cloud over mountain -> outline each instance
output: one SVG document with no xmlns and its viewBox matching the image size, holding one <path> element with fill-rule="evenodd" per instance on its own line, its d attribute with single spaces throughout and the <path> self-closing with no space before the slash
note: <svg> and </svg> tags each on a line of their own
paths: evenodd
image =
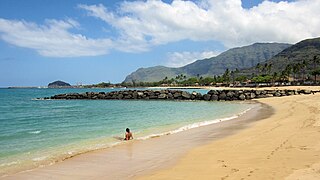
<svg viewBox="0 0 320 180">
<path fill-rule="evenodd" d="M 186 51 L 182 52 L 171 52 L 167 53 L 167 61 L 165 65 L 169 67 L 181 67 L 185 65 L 189 64 L 199 59 L 202 59 L 214 57 L 218 55 L 220 53 L 218 52 L 213 51 L 195 52 L 191 52 Z"/>
<path fill-rule="evenodd" d="M 264 1 L 260 4 L 250 9 L 246 9 L 241 6 L 241 0 L 204 0 L 195 2 L 175 0 L 170 4 L 159 1 L 150 0 L 148 1 L 143 1 L 123 2 L 117 11 L 111 11 L 102 5 L 79 5 L 79 7 L 88 11 L 88 15 L 96 17 L 111 25 L 120 32 L 120 38 L 122 42 L 139 43 L 146 47 L 153 45 L 165 44 L 182 40 L 187 39 L 195 41 L 202 41 L 213 40 L 222 42 L 226 47 L 233 47 L 258 42 L 279 42 L 294 43 L 305 38 L 320 36 L 320 14 L 318 10 L 320 9 L 320 1 L 316 0 L 300 0 L 293 2 L 278 2 Z"/>
</svg>

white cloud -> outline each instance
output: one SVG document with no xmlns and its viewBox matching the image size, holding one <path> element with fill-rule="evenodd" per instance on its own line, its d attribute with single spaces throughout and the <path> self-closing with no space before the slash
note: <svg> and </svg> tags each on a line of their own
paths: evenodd
<svg viewBox="0 0 320 180">
<path fill-rule="evenodd" d="M 34 23 L 24 21 L 8 20 L 0 18 L 0 37 L 5 41 L 16 46 L 28 48 L 36 50 L 39 54 L 43 56 L 54 57 L 70 57 L 91 56 L 95 56 L 105 54 L 109 51 L 108 50 L 112 43 L 110 39 L 91 39 L 84 36 L 80 34 L 74 34 L 69 32 L 68 30 L 73 28 L 77 28 L 80 26 L 78 22 L 70 19 L 64 21 L 52 20 L 46 20 L 45 25 L 38 25 Z"/>
<path fill-rule="evenodd" d="M 190 52 L 184 51 L 186 52 L 172 52 L 167 54 L 167 61 L 165 65 L 169 67 L 181 67 L 185 65 L 189 64 L 195 61 L 200 59 L 204 59 L 214 57 L 218 55 L 220 53 L 212 51 L 196 52 Z"/>
<path fill-rule="evenodd" d="M 78 8 L 82 9 L 89 15 L 97 18 L 112 26 L 117 33 L 108 38 L 100 38 L 96 39 L 88 37 L 82 34 L 72 32 L 72 30 L 79 28 L 80 24 L 72 19 L 62 20 L 48 20 L 43 24 L 37 24 L 21 20 L 11 20 L 0 18 L 0 38 L 9 43 L 18 46 L 33 49 L 43 56 L 56 57 L 68 57 L 93 56 L 106 54 L 111 50 L 117 50 L 125 52 L 141 52 L 146 51 L 155 46 L 183 40 L 202 41 L 217 41 L 229 48 L 242 45 L 246 45 L 257 42 L 279 42 L 294 43 L 306 38 L 316 37 L 320 36 L 320 0 L 298 0 L 294 2 L 289 2 L 285 1 L 279 2 L 264 1 L 260 4 L 250 9 L 245 9 L 241 7 L 241 0 L 200 0 L 195 2 L 191 1 L 173 0 L 172 3 L 168 4 L 158 0 L 148 0 L 146 1 L 125 1 L 119 4 L 118 9 L 112 10 L 108 10 L 104 5 L 78 5 Z"/>
<path fill-rule="evenodd" d="M 320 0 L 298 0 L 294 2 L 289 2 L 285 1 L 279 2 L 264 1 L 260 4 L 250 9 L 244 9 L 241 5 L 241 0 L 201 0 L 196 2 L 188 1 L 175 0 L 170 4 L 154 0 L 123 2 L 116 11 L 111 11 L 102 5 L 79 5 L 79 7 L 87 11 L 88 15 L 96 17 L 111 25 L 120 32 L 120 41 L 121 47 L 129 46 L 128 51 L 133 50 L 146 50 L 151 46 L 175 42 L 186 39 L 197 41 L 203 41 L 212 40 L 222 42 L 225 46 L 230 47 L 245 45 L 256 42 L 281 42 L 294 43 L 303 39 L 307 38 L 320 36 Z M 132 48 L 132 44 L 137 45 L 137 49 Z"/>
</svg>

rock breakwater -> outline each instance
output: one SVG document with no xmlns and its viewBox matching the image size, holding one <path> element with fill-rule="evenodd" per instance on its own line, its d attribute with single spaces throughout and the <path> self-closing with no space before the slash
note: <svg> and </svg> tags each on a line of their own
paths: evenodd
<svg viewBox="0 0 320 180">
<path fill-rule="evenodd" d="M 260 98 L 277 97 L 304 94 L 313 94 L 320 91 L 300 90 L 211 90 L 207 93 L 203 95 L 197 92 L 190 93 L 185 91 L 177 90 L 125 90 L 125 91 L 101 92 L 72 93 L 66 94 L 60 94 L 49 97 L 43 99 L 55 99 L 74 100 L 78 99 L 89 100 L 127 100 L 131 99 L 136 100 L 194 100 L 217 101 L 225 101 L 248 100 Z"/>
</svg>

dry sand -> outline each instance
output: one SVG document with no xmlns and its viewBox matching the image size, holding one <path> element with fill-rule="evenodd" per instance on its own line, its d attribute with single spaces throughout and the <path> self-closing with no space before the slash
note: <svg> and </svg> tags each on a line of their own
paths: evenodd
<svg viewBox="0 0 320 180">
<path fill-rule="evenodd" d="M 166 169 L 151 173 L 147 176 L 138 179 L 288 179 L 292 180 L 301 179 L 320 179 L 320 94 L 314 95 L 305 95 L 274 98 L 260 99 L 257 101 L 270 105 L 275 109 L 275 113 L 270 117 L 261 121 L 256 122 L 253 126 L 233 135 L 215 141 L 203 146 L 198 147 L 190 151 L 173 166 Z"/>
</svg>

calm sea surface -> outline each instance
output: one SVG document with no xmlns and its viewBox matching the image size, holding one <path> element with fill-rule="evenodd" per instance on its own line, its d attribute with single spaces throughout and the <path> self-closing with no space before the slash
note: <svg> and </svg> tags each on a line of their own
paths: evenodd
<svg viewBox="0 0 320 180">
<path fill-rule="evenodd" d="M 43 165 L 47 165 L 80 153 L 96 149 L 110 147 L 121 142 L 120 138 L 123 138 L 125 128 L 129 127 L 133 132 L 136 139 L 145 139 L 153 135 L 157 135 L 169 132 L 174 133 L 191 128 L 216 122 L 222 119 L 233 117 L 238 114 L 252 107 L 253 105 L 242 103 L 218 102 L 186 101 L 168 101 L 100 100 L 35 100 L 35 98 L 50 96 L 61 93 L 95 91 L 98 92 L 105 92 L 114 91 L 118 89 L 0 89 L 0 175 Z M 207 90 L 194 90 L 205 94 Z"/>
</svg>

